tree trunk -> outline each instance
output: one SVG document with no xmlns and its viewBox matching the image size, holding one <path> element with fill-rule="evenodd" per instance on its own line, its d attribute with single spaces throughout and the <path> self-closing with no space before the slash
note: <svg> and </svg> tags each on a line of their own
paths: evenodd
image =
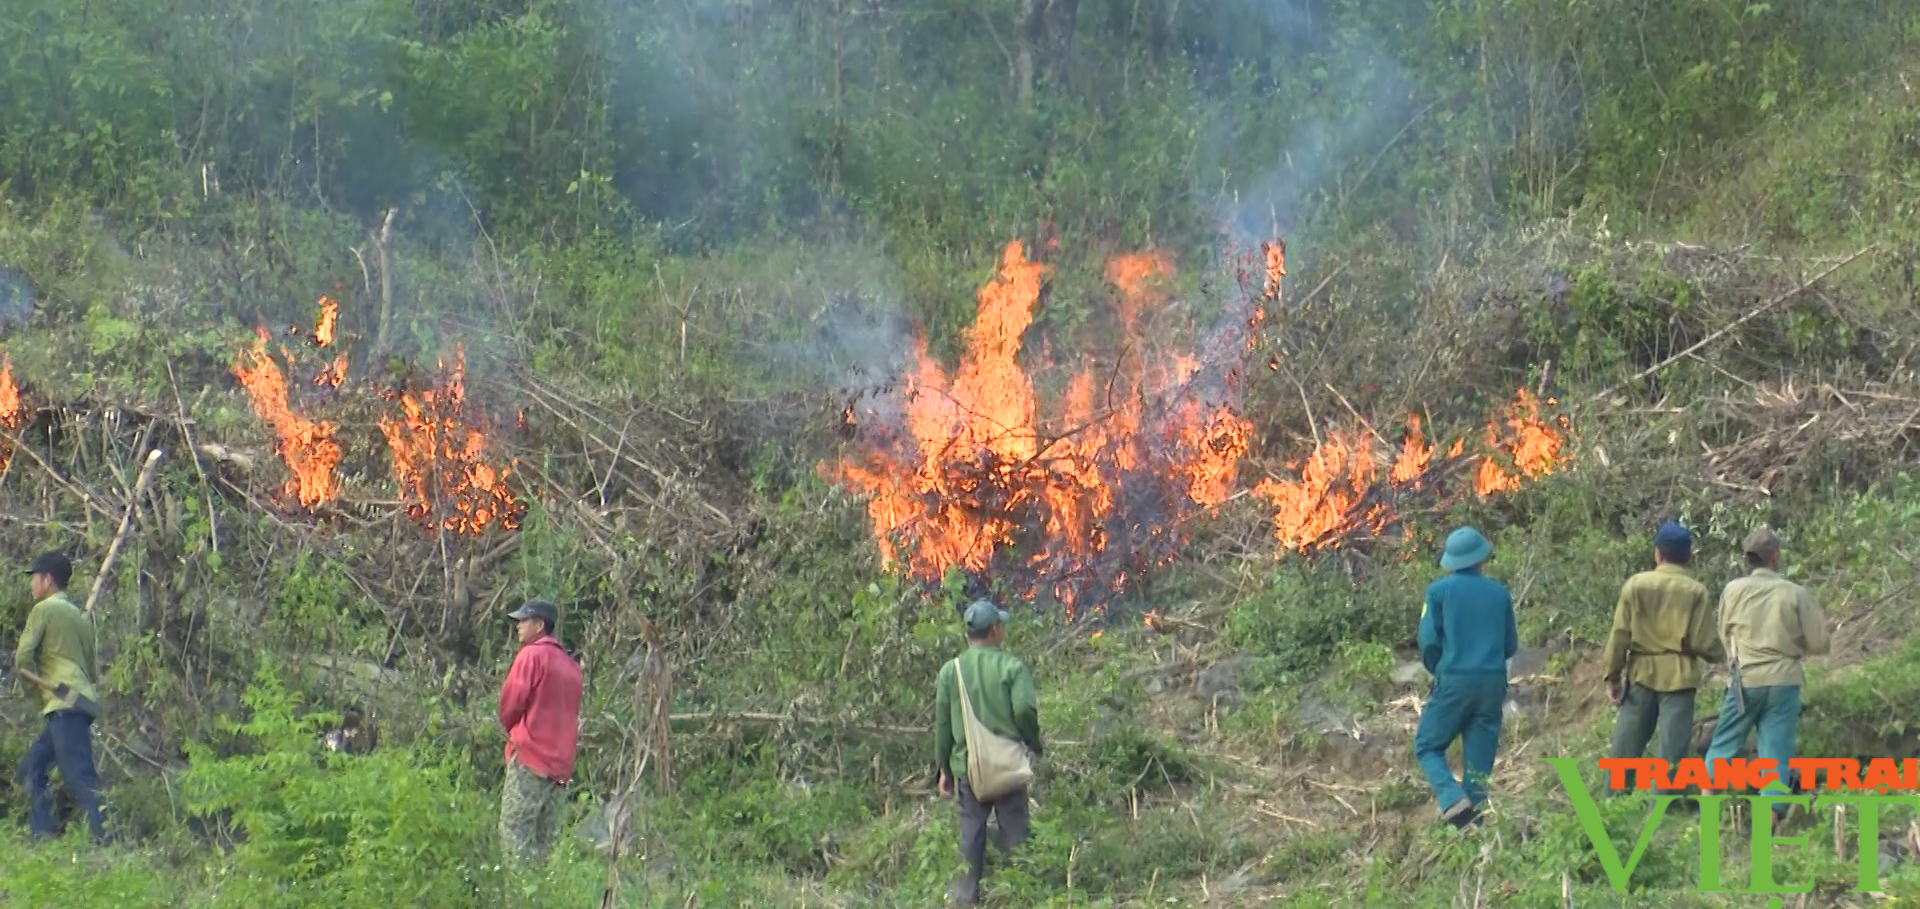
<svg viewBox="0 0 1920 909">
<path fill-rule="evenodd" d="M 1049 88 L 1056 91 L 1066 91 L 1070 82 L 1072 58 L 1079 0 L 1045 0 L 1046 66 L 1046 80 Z"/>
<path fill-rule="evenodd" d="M 1023 0 L 1021 22 L 1016 34 L 1015 79 L 1016 95 L 1021 105 L 1025 106 L 1031 103 L 1035 85 L 1035 47 L 1042 42 L 1044 34 L 1044 14 L 1047 0 Z"/>
</svg>

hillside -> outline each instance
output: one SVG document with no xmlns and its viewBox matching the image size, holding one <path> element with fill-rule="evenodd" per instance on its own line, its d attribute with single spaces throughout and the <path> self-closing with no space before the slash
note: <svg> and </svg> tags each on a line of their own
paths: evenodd
<svg viewBox="0 0 1920 909">
<path fill-rule="evenodd" d="M 1009 647 L 1033 665 L 1048 739 L 1029 849 L 989 873 L 985 906 L 1743 906 L 1764 896 L 1695 892 L 1698 831 L 1669 821 L 1619 896 L 1543 757 L 1601 757 L 1613 722 L 1595 664 L 1621 580 L 1647 565 L 1657 522 L 1683 519 L 1702 541 L 1695 574 L 1715 591 L 1739 573 L 1738 540 L 1767 521 L 1836 630 L 1807 686 L 1803 755 L 1920 757 L 1905 708 L 1918 696 L 1920 321 L 1912 268 L 1920 239 L 1920 17 L 1894 3 L 1219 2 L 469 2 L 189 0 L 174 4 L 18 2 L 1 37 L 0 252 L 0 553 L 71 552 L 82 600 L 128 516 L 117 565 L 98 587 L 106 709 L 93 740 L 122 842 L 91 848 L 66 802 L 67 842 L 28 844 L 20 783 L 0 778 L 0 906 L 933 906 L 958 867 L 954 810 L 934 795 L 930 727 L 935 672 L 962 645 L 955 610 L 987 593 L 1013 608 Z M 1409 744 L 1427 684 L 1412 646 L 1442 537 L 1464 522 L 1495 540 L 1494 574 L 1515 592 L 1522 640 L 1488 825 L 1463 835 L 1437 824 Z M 503 869 L 495 849 L 502 746 L 493 708 L 514 645 L 501 614 L 532 595 L 552 598 L 587 680 L 579 771 L 557 856 L 539 871 Z M 1856 818 L 1798 820 L 1807 847 L 1779 849 L 1777 879 L 1818 884 L 1797 906 L 1883 905 L 1853 892 Z M 1920 897 L 1920 811 L 1882 814 L 1882 879 L 1894 905 Z M 39 725 L 8 671 L 0 711 L 0 762 L 17 767 Z M 0 670 L 31 603 L 20 579 L 0 600 Z M 366 754 L 327 749 L 350 714 L 378 743 Z M 1625 854 L 1643 808 L 1609 802 L 1606 821 Z M 1699 690 L 1698 717 L 1717 713 L 1724 675 Z M 1728 846 L 1727 881 L 1746 881 L 1744 848 Z M 165 451 L 150 488 L 134 480 L 152 449 Z"/>
</svg>

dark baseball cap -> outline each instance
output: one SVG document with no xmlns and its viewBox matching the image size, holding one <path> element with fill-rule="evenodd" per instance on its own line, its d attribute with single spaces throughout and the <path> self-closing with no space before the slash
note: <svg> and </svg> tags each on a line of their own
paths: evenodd
<svg viewBox="0 0 1920 909">
<path fill-rule="evenodd" d="M 521 620 L 538 617 L 545 620 L 550 627 L 557 627 L 557 608 L 550 602 L 543 599 L 533 599 L 508 614 L 508 619 Z"/>
<path fill-rule="evenodd" d="M 64 554 L 56 552 L 48 552 L 42 554 L 35 559 L 25 573 L 29 575 L 44 573 L 50 575 L 57 584 L 64 588 L 70 580 L 72 572 L 71 562 Z"/>
</svg>

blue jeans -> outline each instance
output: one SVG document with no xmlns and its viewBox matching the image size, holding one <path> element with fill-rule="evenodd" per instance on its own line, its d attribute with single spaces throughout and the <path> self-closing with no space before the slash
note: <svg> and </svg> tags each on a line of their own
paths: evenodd
<svg viewBox="0 0 1920 909">
<path fill-rule="evenodd" d="M 57 765 L 67 789 L 85 811 L 95 843 L 104 841 L 105 835 L 98 780 L 91 753 L 90 730 L 94 718 L 79 710 L 64 710 L 47 715 L 43 732 L 30 748 L 20 768 L 20 778 L 28 790 L 31 834 L 37 838 L 53 837 L 54 833 L 49 773 Z"/>
<path fill-rule="evenodd" d="M 1798 720 L 1801 710 L 1801 691 L 1799 686 L 1744 687 L 1746 710 L 1740 711 L 1732 687 L 1726 693 L 1717 726 L 1706 756 L 1709 766 L 1716 760 L 1733 758 L 1744 750 L 1749 732 L 1757 730 L 1758 757 L 1775 760 L 1781 782 L 1777 788 L 1785 789 L 1789 778 L 1788 763 L 1795 753 Z"/>
<path fill-rule="evenodd" d="M 1485 782 L 1491 773 L 1501 733 L 1507 681 L 1503 674 L 1465 675 L 1439 678 L 1422 712 L 1414 743 L 1415 755 L 1430 784 L 1441 813 L 1465 797 L 1477 806 L 1485 800 Z M 1447 761 L 1447 751 L 1455 738 L 1462 739 L 1463 779 L 1456 779 Z"/>
</svg>

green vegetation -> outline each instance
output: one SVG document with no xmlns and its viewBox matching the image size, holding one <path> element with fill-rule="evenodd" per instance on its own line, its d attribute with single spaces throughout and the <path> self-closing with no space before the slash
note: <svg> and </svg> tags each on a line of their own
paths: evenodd
<svg viewBox="0 0 1920 909">
<path fill-rule="evenodd" d="M 29 407 L 0 480 L 0 557 L 66 547 L 91 586 L 147 444 L 170 452 L 102 602 L 109 707 L 95 746 L 125 843 L 25 843 L 23 791 L 0 775 L 0 906 L 598 906 L 609 881 L 610 801 L 632 807 L 613 906 L 934 906 L 958 866 L 953 811 L 933 796 L 931 687 L 973 583 L 928 588 L 883 570 L 864 508 L 821 479 L 850 390 L 886 383 L 919 330 L 936 356 L 957 351 L 1001 247 L 1015 238 L 1054 268 L 1021 356 L 1048 401 L 1078 362 L 1116 347 L 1107 258 L 1152 245 L 1174 255 L 1178 298 L 1152 352 L 1185 351 L 1213 314 L 1221 252 L 1279 234 L 1289 243 L 1288 298 L 1270 314 L 1240 410 L 1255 426 L 1241 487 L 1281 474 L 1349 415 L 1388 437 L 1418 412 L 1434 438 L 1479 440 L 1489 413 L 1534 388 L 1568 416 L 1570 467 L 1507 496 L 1409 499 L 1387 531 L 1325 554 L 1276 556 L 1262 499 L 1242 495 L 1206 515 L 1180 558 L 1128 591 L 1097 638 L 1046 603 L 1020 604 L 1009 644 L 1035 667 L 1048 738 L 1030 848 L 988 874 L 988 906 L 1562 905 L 1736 906 L 1741 894 L 1691 894 L 1696 833 L 1669 821 L 1626 898 L 1613 893 L 1541 755 L 1596 756 L 1610 727 L 1593 666 L 1620 580 L 1642 565 L 1658 518 L 1687 520 L 1702 543 L 1696 573 L 1714 589 L 1739 573 L 1737 540 L 1769 520 L 1836 626 L 1836 654 L 1809 682 L 1803 752 L 1843 756 L 1920 754 L 1902 707 L 1918 695 L 1915 256 L 1920 253 L 1920 15 L 1898 2 L 1237 1 L 569 0 L 15 2 L 0 39 L 0 339 Z M 1439 538 L 1461 521 L 1489 532 L 1528 645 L 1557 648 L 1518 707 L 1488 829 L 1463 838 L 1439 829 L 1411 761 L 1407 661 Z M 498 611 L 535 593 L 555 598 L 588 677 L 580 773 L 561 846 L 546 869 L 502 869 L 494 847 L 501 745 L 491 703 L 511 650 Z M 401 511 L 378 421 L 462 349 L 470 404 L 529 510 L 519 528 L 471 538 L 425 532 Z M 296 339 L 295 410 L 337 426 L 342 497 L 315 515 L 281 501 L 285 470 L 230 370 L 255 328 L 312 327 L 317 296 L 338 299 L 351 379 L 339 395 L 309 385 L 319 355 Z M 653 763 L 636 786 L 648 653 L 672 667 L 672 784 Z M 1823 812 L 1780 867 L 1838 900 L 1854 878 Z M 15 767 L 39 728 L 24 699 L 0 697 L 0 763 Z M 375 717 L 381 743 L 370 755 L 327 752 L 320 739 L 351 708 Z M 1911 816 L 1887 818 L 1890 890 L 1920 897 L 1920 856 L 1898 852 Z M 20 626 L 25 586 L 0 590 L 0 629 Z M 1639 808 L 1609 803 L 1616 842 L 1631 839 Z M 1863 248 L 1869 251 L 1802 293 L 1804 281 Z M 1146 607 L 1181 621 L 1143 628 Z"/>
</svg>

